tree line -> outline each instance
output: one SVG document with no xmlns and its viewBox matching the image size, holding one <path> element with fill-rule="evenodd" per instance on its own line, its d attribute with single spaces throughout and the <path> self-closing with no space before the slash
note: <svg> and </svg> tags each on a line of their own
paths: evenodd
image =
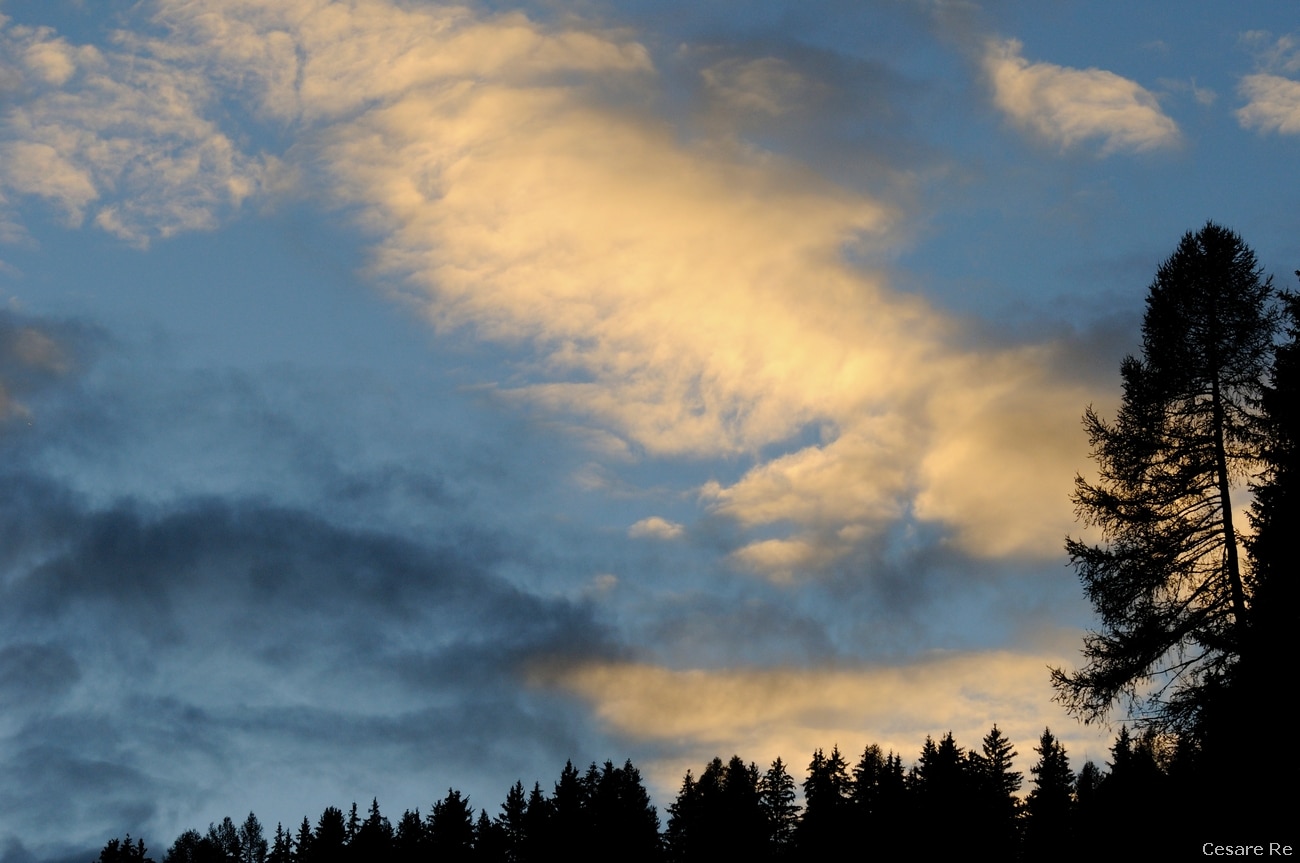
<svg viewBox="0 0 1300 863">
<path fill-rule="evenodd" d="M 633 763 L 593 765 L 581 773 L 569 761 L 549 794 L 536 782 L 530 791 L 516 781 L 495 813 L 473 809 L 468 798 L 453 788 L 424 815 L 408 808 L 394 824 L 373 800 L 367 811 L 327 806 L 314 824 L 306 816 L 295 830 L 279 824 L 269 833 L 253 812 L 239 824 L 229 817 L 203 831 L 187 829 L 167 849 L 160 863 L 526 863 L 566 859 L 687 863 L 721 858 L 774 861 L 825 859 L 869 837 L 874 853 L 906 853 L 921 847 L 940 854 L 984 850 L 997 859 L 1085 859 L 1121 840 L 1132 846 L 1128 822 L 1137 803 L 1153 814 L 1153 800 L 1166 799 L 1192 765 L 1151 731 L 1134 738 L 1125 726 L 1114 743 L 1106 771 L 1089 760 L 1076 775 L 1064 747 L 1048 729 L 1037 742 L 1027 784 L 1014 764 L 1019 752 L 995 724 L 977 748 L 963 749 L 950 731 L 938 740 L 927 737 L 916 760 L 906 769 L 900 757 L 872 743 L 850 764 L 837 747 L 816 750 L 799 785 L 779 756 L 765 771 L 737 756 L 713 759 L 698 773 L 687 771 L 664 827 Z M 107 842 L 96 863 L 155 863 L 144 842 L 129 836 Z"/>
</svg>

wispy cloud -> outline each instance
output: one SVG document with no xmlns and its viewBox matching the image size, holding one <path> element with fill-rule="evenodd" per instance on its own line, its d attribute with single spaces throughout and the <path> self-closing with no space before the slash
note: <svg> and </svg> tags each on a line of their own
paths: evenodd
<svg viewBox="0 0 1300 863">
<path fill-rule="evenodd" d="M 1030 62 L 1022 56 L 1022 43 L 1013 39 L 989 40 L 984 49 L 983 66 L 992 86 L 995 105 L 1023 130 L 1066 149 L 1091 140 L 1100 140 L 1102 154 L 1146 151 L 1176 145 L 1180 139 L 1177 124 L 1162 111 L 1154 96 L 1136 82 L 1105 70 L 1071 68 L 1043 62 Z"/>
<path fill-rule="evenodd" d="M 657 516 L 652 516 L 638 521 L 631 525 L 628 530 L 629 537 L 636 538 L 652 538 L 666 540 L 676 539 L 684 535 L 685 529 L 683 525 Z"/>
<path fill-rule="evenodd" d="M 1256 129 L 1262 132 L 1272 131 L 1281 134 L 1300 134 L 1300 81 L 1265 73 L 1258 73 L 1242 78 L 1238 91 L 1249 102 L 1236 112 L 1242 127 Z"/>
<path fill-rule="evenodd" d="M 213 223 L 220 206 L 233 205 L 265 179 L 268 161 L 245 156 L 204 114 L 219 86 L 241 93 L 252 112 L 291 131 L 295 144 L 282 156 L 302 178 L 377 237 L 374 263 L 438 328 L 465 328 L 486 339 L 529 348 L 537 359 L 511 394 L 663 457 L 746 456 L 756 463 L 740 480 L 701 487 L 705 507 L 743 527 L 787 530 L 742 540 L 732 562 L 780 578 L 830 565 L 903 516 L 943 523 L 961 547 L 978 554 L 1053 554 L 1070 521 L 1067 483 L 1083 453 L 1072 426 L 1088 395 L 1039 371 L 1051 348 L 962 350 L 959 324 L 915 297 L 897 293 L 868 263 L 893 246 L 900 213 L 890 201 L 838 186 L 801 164 L 762 151 L 684 142 L 654 113 L 655 71 L 648 51 L 626 34 L 575 22 L 546 27 L 521 15 L 478 15 L 462 8 L 408 7 L 382 0 L 268 2 L 243 0 L 194 5 L 166 0 L 156 8 L 167 39 L 120 38 L 121 54 L 71 47 L 50 32 L 10 28 L 6 54 L 29 94 L 7 118 L 8 188 L 52 199 L 74 220 L 93 212 L 97 223 L 135 242 Z M 1103 134 L 1106 149 L 1164 142 L 1142 89 L 1111 74 L 1026 64 L 1003 42 L 1004 76 L 1047 113 L 1062 142 Z M 771 58 L 714 64 L 703 79 L 731 109 L 779 111 L 802 85 L 799 74 Z M 818 444 L 792 443 L 814 426 L 824 429 Z"/>
<path fill-rule="evenodd" d="M 708 91 L 731 109 L 742 112 L 753 112 L 775 117 L 787 113 L 795 107 L 810 88 L 810 83 L 786 62 L 773 56 L 754 59 L 734 58 L 722 61 L 705 69 L 701 73 Z"/>
<path fill-rule="evenodd" d="M 1248 103 L 1236 111 L 1236 115 L 1243 128 L 1254 129 L 1262 133 L 1300 134 L 1300 80 L 1288 76 L 1300 71 L 1300 51 L 1293 36 L 1284 36 L 1274 39 L 1262 32 L 1251 32 L 1242 37 L 1247 44 L 1254 46 L 1257 59 L 1264 71 L 1241 77 L 1237 91 Z"/>
<path fill-rule="evenodd" d="M 1032 371 L 1028 353 L 966 353 L 952 347 L 954 323 L 915 298 L 894 293 L 880 275 L 847 262 L 845 247 L 865 260 L 891 245 L 898 214 L 892 203 L 839 187 L 804 166 L 761 151 L 684 144 L 651 108 L 655 72 L 647 51 L 625 35 L 569 22 L 550 28 L 518 15 L 486 16 L 432 6 L 404 7 L 381 0 L 280 3 L 228 0 L 196 10 L 190 4 L 163 2 L 161 19 L 176 31 L 167 50 L 254 96 L 255 111 L 298 129 L 297 156 L 334 200 L 347 206 L 379 238 L 374 259 L 439 328 L 471 328 L 478 336 L 535 350 L 534 375 L 511 394 L 614 433 L 654 456 L 742 455 L 785 444 L 811 424 L 829 429 L 825 442 L 759 461 L 738 483 L 706 485 L 702 499 L 715 511 L 748 526 L 784 523 L 795 528 L 786 545 L 754 545 L 734 559 L 749 569 L 777 560 L 817 568 L 906 511 L 952 524 L 958 541 L 978 550 L 1039 554 L 1055 547 L 1071 518 L 1063 491 L 1075 466 L 1051 434 L 1089 400 Z M 760 60 L 714 65 L 705 85 L 753 110 L 778 110 L 800 82 L 783 64 Z M 1029 432 L 1029 457 L 999 444 L 1004 421 Z M 1025 394 L 1008 420 L 1001 418 L 1008 387 Z M 817 544 L 822 554 L 793 554 Z"/>
<path fill-rule="evenodd" d="M 221 212 L 237 207 L 261 185 L 268 165 L 262 160 L 244 153 L 204 113 L 217 96 L 212 82 L 193 70 L 184 69 L 130 43 L 115 51 L 71 44 L 48 29 L 0 24 L 0 75 L 10 82 L 10 106 L 0 120 L 0 188 L 10 196 L 31 195 L 49 200 L 73 226 L 90 217 L 96 226 L 140 246 L 181 231 L 214 228 Z"/>
</svg>

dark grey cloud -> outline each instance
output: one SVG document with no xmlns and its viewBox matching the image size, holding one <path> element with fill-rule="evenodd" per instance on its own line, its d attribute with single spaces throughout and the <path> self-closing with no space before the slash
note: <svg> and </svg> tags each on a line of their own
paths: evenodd
<svg viewBox="0 0 1300 863">
<path fill-rule="evenodd" d="M 175 369 L 147 361 L 153 351 L 114 344 L 95 328 L 8 313 L 0 318 L 0 382 L 28 403 L 0 432 L 0 716 L 0 852 L 5 860 L 89 858 L 108 837 L 131 831 L 160 853 L 181 829 L 254 808 L 268 824 L 317 816 L 323 807 L 377 794 L 389 809 L 428 805 L 453 784 L 493 808 L 515 779 L 548 781 L 567 760 L 609 756 L 584 749 L 603 739 L 574 701 L 527 685 L 530 664 L 623 656 L 625 650 L 591 601 L 564 593 L 521 588 L 519 574 L 573 562 L 514 525 L 508 496 L 522 479 L 510 475 L 507 433 L 481 434 L 474 441 L 425 435 L 426 429 L 378 433 L 374 450 L 356 441 L 393 418 L 344 416 L 332 426 L 319 420 L 356 395 L 356 377 L 332 371 L 324 388 L 304 370 L 262 380 L 246 373 Z"/>
<path fill-rule="evenodd" d="M 0 648 L 0 698 L 9 703 L 23 702 L 28 704 L 46 702 L 67 692 L 81 677 L 80 665 L 65 649 L 55 645 L 28 643 L 16 643 Z"/>
<path fill-rule="evenodd" d="M 617 655 L 613 640 L 586 604 L 522 592 L 490 571 L 503 555 L 490 535 L 466 532 L 455 546 L 423 545 L 398 537 L 342 527 L 306 512 L 258 502 L 206 499 L 146 507 L 126 500 L 104 508 L 77 504 L 71 494 L 35 477 L 5 476 L 7 525 L 37 525 L 46 542 L 26 549 L 27 566 L 9 562 L 0 595 L 5 632 L 23 633 L 25 640 L 0 647 L 0 690 L 21 704 L 6 717 L 19 726 L 1 746 L 6 770 L 24 789 L 22 811 L 37 810 L 52 825 L 62 819 L 140 829 L 160 823 L 148 801 L 157 800 L 167 777 L 155 771 L 169 758 L 196 759 L 216 771 L 236 747 L 314 749 L 320 758 L 348 750 L 395 765 L 402 761 L 498 772 L 516 760 L 521 744 L 562 764 L 572 718 L 532 703 L 522 683 L 529 661 Z M 86 808 L 82 813 L 66 810 L 69 793 Z"/>
<path fill-rule="evenodd" d="M 45 392 L 85 369 L 105 343 L 106 338 L 102 331 L 79 322 L 46 318 L 36 319 L 7 310 L 0 310 L 0 435 L 6 431 L 6 427 L 28 419 L 31 411 L 24 401 Z"/>
</svg>

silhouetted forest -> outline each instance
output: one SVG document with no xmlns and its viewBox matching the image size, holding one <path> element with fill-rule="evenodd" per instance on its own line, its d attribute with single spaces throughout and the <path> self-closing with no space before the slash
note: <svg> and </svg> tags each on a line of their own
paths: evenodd
<svg viewBox="0 0 1300 863">
<path fill-rule="evenodd" d="M 604 861 L 804 860 L 926 852 L 939 859 L 981 851 L 999 860 L 1081 860 L 1148 851 L 1199 854 L 1205 844 L 1292 843 L 1293 797 L 1277 738 L 1287 725 L 1283 700 L 1292 640 L 1300 625 L 1295 586 L 1300 567 L 1300 296 L 1275 290 L 1240 237 L 1209 223 L 1162 265 L 1149 292 L 1141 355 L 1122 362 L 1123 402 L 1114 422 L 1085 413 L 1098 477 L 1078 480 L 1075 501 L 1082 519 L 1105 535 L 1098 546 L 1070 539 L 1066 547 L 1102 624 L 1085 638 L 1083 669 L 1052 672 L 1060 701 L 1087 723 L 1125 712 L 1105 766 L 1085 762 L 1077 771 L 1052 731 L 1044 729 L 1024 770 L 1015 746 L 995 724 L 976 747 L 962 748 L 951 734 L 925 740 L 914 762 L 872 744 L 848 759 L 835 747 L 814 752 L 799 780 L 779 757 L 764 769 L 735 755 L 688 772 L 661 820 L 633 763 L 565 767 L 549 790 L 516 782 L 495 812 L 475 808 L 454 788 L 423 813 L 408 809 L 391 821 L 373 800 L 367 810 L 328 808 L 315 820 L 270 831 L 253 815 L 181 833 L 160 858 L 165 863 L 333 863 L 345 861 Z M 105 844 L 99 863 L 152 860 L 143 841 L 128 836 Z M 1233 493 L 1245 481 L 1253 493 L 1249 532 L 1234 523 Z"/>
<path fill-rule="evenodd" d="M 452 788 L 425 813 L 410 809 L 391 820 L 373 799 L 368 809 L 327 807 L 314 822 L 305 816 L 298 826 L 266 828 L 252 812 L 239 823 L 228 816 L 205 830 L 186 830 L 157 858 L 139 838 L 111 839 L 98 857 L 100 863 L 159 860 L 163 863 L 334 863 L 478 861 L 496 863 L 555 860 L 702 861 L 724 859 L 767 861 L 828 859 L 867 842 L 873 855 L 905 854 L 923 848 L 936 855 L 985 852 L 1000 860 L 1092 860 L 1114 848 L 1191 849 L 1206 841 L 1290 841 L 1271 806 L 1262 807 L 1257 831 L 1247 836 L 1221 813 L 1207 823 L 1194 754 L 1151 731 L 1135 736 L 1122 727 L 1104 769 L 1089 760 L 1076 773 L 1064 748 L 1048 729 L 1034 745 L 1026 776 L 1014 745 L 995 725 L 977 747 L 962 748 L 951 733 L 924 741 L 918 758 L 905 769 L 900 756 L 873 744 L 849 760 L 837 748 L 816 750 L 798 782 L 779 757 L 764 770 L 738 756 L 713 759 L 698 772 L 688 771 L 663 824 L 633 763 L 590 765 L 584 773 L 568 762 L 552 787 L 514 785 L 494 812 L 474 809 L 466 797 Z M 1252 794 L 1240 786 L 1220 793 Z"/>
</svg>

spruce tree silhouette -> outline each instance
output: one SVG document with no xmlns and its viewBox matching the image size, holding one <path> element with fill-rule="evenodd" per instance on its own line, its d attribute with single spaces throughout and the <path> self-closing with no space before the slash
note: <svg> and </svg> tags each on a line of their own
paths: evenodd
<svg viewBox="0 0 1300 863">
<path fill-rule="evenodd" d="M 179 836 L 168 850 L 164 858 L 164 863 L 227 863 L 226 855 L 219 845 L 192 828 L 185 831 Z"/>
<path fill-rule="evenodd" d="M 414 863 L 428 859 L 426 832 L 418 810 L 408 810 L 403 813 L 395 830 L 393 844 L 393 863 Z"/>
<path fill-rule="evenodd" d="M 808 775 L 803 784 L 805 807 L 803 816 L 796 830 L 795 840 L 798 859 L 811 859 L 834 854 L 849 841 L 853 816 L 849 797 L 851 784 L 845 762 L 836 745 L 828 757 L 820 748 L 815 751 L 808 768 Z"/>
<path fill-rule="evenodd" d="M 434 804 L 428 818 L 427 825 L 428 845 L 434 858 L 451 863 L 471 860 L 475 836 L 473 814 L 467 798 L 462 798 L 460 791 L 449 789 L 447 796 L 442 800 Z"/>
<path fill-rule="evenodd" d="M 1046 727 L 1035 750 L 1040 758 L 1030 769 L 1033 788 L 1026 799 L 1025 854 L 1028 859 L 1059 859 L 1072 856 L 1074 847 L 1071 828 L 1074 781 L 1066 750 Z"/>
<path fill-rule="evenodd" d="M 1018 801 L 1015 795 L 1022 785 L 1022 773 L 1013 769 L 1013 760 L 1018 754 L 1011 743 L 995 724 L 983 739 L 980 753 L 971 752 L 968 756 L 972 777 L 971 798 L 967 805 L 971 815 L 973 842 L 984 849 L 991 859 L 1014 859 L 1018 843 L 1017 828 Z"/>
<path fill-rule="evenodd" d="M 304 863 L 342 863 L 346 858 L 347 829 L 342 810 L 335 807 L 326 807 L 319 819 L 316 829 L 312 837 L 305 857 L 301 848 L 299 854 Z"/>
<path fill-rule="evenodd" d="M 784 859 L 793 852 L 795 830 L 799 820 L 799 813 L 802 807 L 796 803 L 796 785 L 779 755 L 771 764 L 760 782 L 760 804 L 765 820 L 765 834 L 768 839 L 771 859 Z"/>
<path fill-rule="evenodd" d="M 237 834 L 239 849 L 239 853 L 236 859 L 243 863 L 265 863 L 268 850 L 268 843 L 264 837 L 261 823 L 251 811 L 239 829 Z"/>
<path fill-rule="evenodd" d="M 116 838 L 110 839 L 101 851 L 97 859 L 98 863 L 154 863 L 153 859 L 147 856 L 142 838 L 133 843 L 129 833 L 121 840 Z"/>
</svg>

